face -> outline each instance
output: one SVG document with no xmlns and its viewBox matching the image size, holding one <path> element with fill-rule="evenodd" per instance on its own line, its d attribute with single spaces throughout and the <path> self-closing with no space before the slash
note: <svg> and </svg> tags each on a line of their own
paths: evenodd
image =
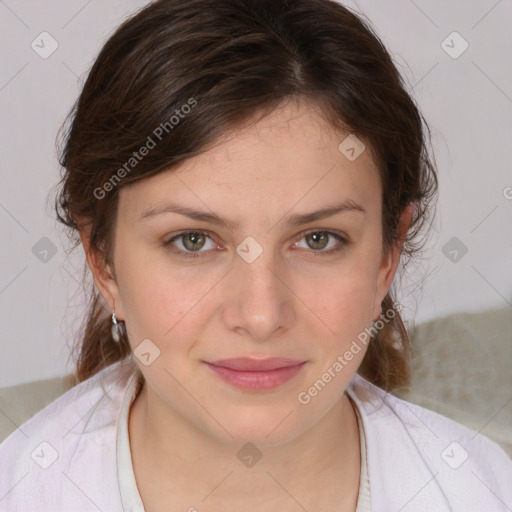
<svg viewBox="0 0 512 512">
<path fill-rule="evenodd" d="M 232 134 L 212 149 L 168 171 L 120 189 L 113 259 L 116 281 L 95 273 L 96 283 L 110 307 L 115 306 L 116 316 L 125 322 L 132 349 L 146 355 L 136 361 L 144 375 L 153 409 L 184 421 L 217 440 L 235 445 L 249 441 L 262 446 L 279 445 L 307 431 L 335 405 L 364 357 L 366 346 L 358 341 L 359 352 L 353 343 L 381 312 L 380 305 L 391 283 L 398 258 L 397 251 L 385 253 L 382 246 L 381 187 L 378 173 L 368 148 L 352 162 L 337 147 L 349 135 L 332 129 L 315 109 L 304 103 L 289 103 L 250 127 Z M 257 367 L 230 370 L 218 361 L 233 358 L 286 358 L 280 370 Z M 305 218 L 308 214 L 333 207 L 338 209 L 329 215 Z M 192 209 L 203 213 L 192 218 L 186 214 Z M 308 392 L 320 379 L 324 384 Z M 324 376 L 330 367 L 330 379 Z M 343 357 L 348 350 L 353 357 Z"/>
</svg>

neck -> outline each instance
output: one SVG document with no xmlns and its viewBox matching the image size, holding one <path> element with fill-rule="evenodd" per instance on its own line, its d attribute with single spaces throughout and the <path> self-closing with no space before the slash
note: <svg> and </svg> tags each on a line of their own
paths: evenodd
<svg viewBox="0 0 512 512">
<path fill-rule="evenodd" d="M 251 502 L 256 510 L 260 497 L 267 508 L 272 501 L 277 505 L 294 499 L 308 510 L 341 510 L 342 501 L 349 510 L 354 510 L 359 484 L 360 464 L 359 435 L 356 416 L 351 402 L 346 394 L 312 427 L 284 444 L 249 448 L 237 456 L 243 444 L 235 445 L 221 442 L 189 422 L 167 406 L 163 406 L 159 398 L 149 390 L 146 382 L 132 405 L 129 420 L 129 425 L 133 465 L 138 487 L 147 510 L 150 502 L 154 504 L 169 503 L 170 496 L 164 497 L 166 491 L 181 506 L 188 504 L 184 510 L 188 510 L 192 503 L 200 504 L 207 495 L 209 509 L 215 503 L 219 505 L 210 509 L 226 509 L 226 503 L 243 505 L 242 509 L 249 510 L 246 505 Z M 325 506 L 319 504 L 319 496 L 325 497 Z M 252 466 L 251 457 L 262 457 Z"/>
</svg>

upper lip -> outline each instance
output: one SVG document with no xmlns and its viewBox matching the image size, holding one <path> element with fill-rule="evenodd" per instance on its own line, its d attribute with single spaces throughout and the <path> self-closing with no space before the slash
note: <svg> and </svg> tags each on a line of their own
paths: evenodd
<svg viewBox="0 0 512 512">
<path fill-rule="evenodd" d="M 269 371 L 287 367 L 297 366 L 305 361 L 288 358 L 276 357 L 272 358 L 260 359 L 242 357 L 240 358 L 223 359 L 208 363 L 213 365 L 227 368 L 240 371 Z"/>
</svg>

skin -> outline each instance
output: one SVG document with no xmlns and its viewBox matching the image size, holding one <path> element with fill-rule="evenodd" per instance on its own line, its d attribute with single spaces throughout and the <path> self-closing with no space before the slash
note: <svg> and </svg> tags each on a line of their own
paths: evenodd
<svg viewBox="0 0 512 512">
<path fill-rule="evenodd" d="M 382 250 L 381 183 L 369 147 L 354 161 L 349 161 L 337 148 L 347 134 L 333 129 L 314 106 L 303 101 L 285 103 L 268 116 L 223 138 L 214 148 L 163 173 L 120 189 L 112 269 L 98 254 L 88 250 L 87 233 L 81 236 L 98 289 L 119 320 L 124 320 L 133 350 L 147 337 L 160 349 L 160 355 L 149 367 L 137 362 L 147 381 L 130 410 L 129 427 L 134 473 L 146 510 L 279 510 L 354 511 L 356 506 L 360 469 L 359 436 L 354 407 L 344 391 L 365 355 L 365 346 L 306 406 L 298 402 L 297 394 L 308 389 L 381 313 L 381 303 L 392 283 L 401 249 Z M 285 384 L 271 391 L 241 391 L 224 382 L 202 362 L 241 356 L 259 358 L 282 356 L 308 361 L 299 374 Z M 168 201 L 219 215 L 239 225 L 235 230 L 167 212 L 140 220 L 146 208 Z M 285 223 L 289 215 L 314 211 L 341 200 L 352 200 L 366 211 L 350 210 L 296 227 Z M 263 253 L 249 264 L 236 253 L 237 246 L 250 235 L 262 246 Z M 249 441 L 263 454 L 258 463 L 249 469 L 237 457 L 238 450 Z M 197 241 L 181 237 L 165 248 L 164 243 L 182 230 L 206 230 L 211 238 Z M 334 236 L 316 243 L 305 231 L 313 229 L 344 235 L 349 242 L 342 245 Z M 171 247 L 177 250 L 202 253 L 195 259 L 173 254 Z M 331 255 L 318 254 L 338 246 L 342 249 Z"/>
</svg>

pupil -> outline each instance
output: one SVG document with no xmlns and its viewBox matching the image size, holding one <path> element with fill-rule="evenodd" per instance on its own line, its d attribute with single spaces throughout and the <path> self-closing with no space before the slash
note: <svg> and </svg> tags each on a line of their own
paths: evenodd
<svg viewBox="0 0 512 512">
<path fill-rule="evenodd" d="M 325 247 L 325 243 L 321 243 L 326 241 L 327 239 L 326 233 L 322 232 L 313 233 L 309 235 L 313 240 L 312 248 L 321 248 Z M 316 246 L 314 245 L 318 244 L 321 246 Z"/>
<path fill-rule="evenodd" d="M 184 244 L 187 249 L 192 250 L 201 248 L 200 246 L 198 247 L 193 244 L 198 244 L 198 240 L 200 241 L 205 238 L 204 237 L 203 235 L 196 233 L 191 233 L 187 235 L 186 234 Z M 192 241 L 191 245 L 187 242 Z"/>
</svg>

